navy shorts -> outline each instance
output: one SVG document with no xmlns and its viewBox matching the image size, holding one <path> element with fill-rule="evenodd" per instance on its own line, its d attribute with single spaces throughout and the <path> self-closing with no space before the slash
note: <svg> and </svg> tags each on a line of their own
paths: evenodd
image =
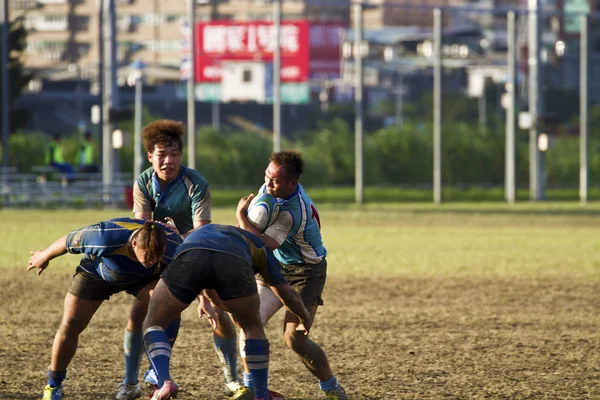
<svg viewBox="0 0 600 400">
<path fill-rule="evenodd" d="M 81 299 L 94 301 L 101 300 L 108 300 L 111 295 L 124 291 L 136 297 L 139 292 L 151 282 L 158 282 L 159 274 L 144 277 L 134 283 L 122 284 L 117 284 L 108 282 L 89 272 L 79 266 L 77 268 L 68 291 L 72 295 Z"/>
<path fill-rule="evenodd" d="M 171 293 L 180 301 L 190 305 L 198 295 L 205 289 L 214 289 L 222 300 L 229 300 L 237 298 L 250 296 L 257 293 L 257 289 L 253 266 L 236 256 L 226 253 L 203 249 L 191 249 L 177 256 L 164 271 L 161 277 L 165 282 Z"/>
</svg>

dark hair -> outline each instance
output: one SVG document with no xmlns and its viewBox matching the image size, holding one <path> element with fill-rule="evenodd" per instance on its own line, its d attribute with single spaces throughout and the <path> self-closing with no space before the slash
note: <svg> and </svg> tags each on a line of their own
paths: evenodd
<svg viewBox="0 0 600 400">
<path fill-rule="evenodd" d="M 138 245 L 145 251 L 147 259 L 153 259 L 160 260 L 164 254 L 166 248 L 167 236 L 163 228 L 159 223 L 152 221 L 145 221 L 144 226 L 137 232 L 136 238 Z"/>
<path fill-rule="evenodd" d="M 143 128 L 141 136 L 142 136 L 143 145 L 147 152 L 152 153 L 156 145 L 160 145 L 166 147 L 176 145 L 181 150 L 183 150 L 183 144 L 182 137 L 186 131 L 185 126 L 182 122 L 164 119 L 162 120 L 158 120 L 149 124 Z"/>
<path fill-rule="evenodd" d="M 300 151 L 295 149 L 278 152 L 273 152 L 269 160 L 279 166 L 283 166 L 285 169 L 285 175 L 288 180 L 299 180 L 300 176 L 303 172 L 304 166 L 304 161 Z"/>
</svg>

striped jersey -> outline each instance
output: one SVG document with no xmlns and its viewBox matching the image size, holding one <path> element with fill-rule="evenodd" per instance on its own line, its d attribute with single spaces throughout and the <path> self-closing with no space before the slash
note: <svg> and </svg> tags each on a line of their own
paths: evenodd
<svg viewBox="0 0 600 400">
<path fill-rule="evenodd" d="M 160 185 L 152 166 L 141 173 L 134 184 L 133 192 L 134 202 L 133 213 L 140 212 L 153 212 L 153 220 L 162 221 L 167 217 L 172 218 L 180 233 L 184 234 L 193 229 L 194 220 L 211 220 L 210 199 L 210 190 L 208 182 L 198 171 L 180 165 L 180 171 L 178 176 L 166 185 L 165 191 L 161 191 Z"/>
<path fill-rule="evenodd" d="M 109 283 L 122 284 L 133 283 L 144 277 L 160 273 L 172 260 L 177 247 L 182 241 L 181 237 L 173 231 L 166 229 L 167 237 L 167 243 L 165 253 L 160 261 L 154 267 L 146 268 L 138 261 L 133 252 L 128 249 L 134 232 L 143 227 L 144 220 L 125 218 L 116 218 L 104 221 L 75 230 L 67 235 L 66 244 L 67 251 L 72 254 L 83 254 L 80 266 L 89 272 Z"/>
<path fill-rule="evenodd" d="M 323 244 L 320 228 L 320 220 L 317 208 L 304 190 L 301 184 L 298 184 L 294 193 L 286 199 L 276 199 L 280 205 L 279 214 L 273 223 L 264 233 L 277 241 L 281 245 L 273 252 L 280 263 L 301 265 L 306 264 L 318 264 L 326 257 L 327 251 Z M 265 193 L 267 189 L 264 184 L 258 193 Z"/>
<path fill-rule="evenodd" d="M 287 283 L 281 272 L 281 267 L 271 250 L 267 248 L 261 238 L 252 233 L 236 227 L 227 225 L 212 224 L 208 224 L 197 229 L 190 233 L 179 247 L 175 258 L 186 251 L 193 250 L 207 250 L 229 254 L 238 258 L 253 266 L 254 272 L 260 274 L 268 285 L 277 286 Z"/>
</svg>

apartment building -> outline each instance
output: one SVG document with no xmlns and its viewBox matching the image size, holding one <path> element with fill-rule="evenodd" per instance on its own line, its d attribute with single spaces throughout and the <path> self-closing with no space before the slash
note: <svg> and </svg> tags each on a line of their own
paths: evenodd
<svg viewBox="0 0 600 400">
<path fill-rule="evenodd" d="M 28 41 L 24 61 L 26 67 L 41 70 L 63 69 L 68 66 L 84 78 L 96 75 L 99 61 L 100 42 L 101 0 L 9 0 L 10 19 L 23 15 L 28 33 Z M 178 68 L 181 62 L 184 43 L 182 30 L 187 18 L 187 0 L 114 0 L 116 7 L 117 60 L 121 66 L 139 59 L 148 65 Z M 262 0 L 196 0 L 196 18 L 200 21 L 214 19 L 237 20 L 272 20 L 272 3 Z M 335 7 L 318 6 L 302 1 L 284 1 L 282 7 L 282 19 L 308 18 L 314 20 L 348 20 L 350 8 L 337 0 Z"/>
</svg>

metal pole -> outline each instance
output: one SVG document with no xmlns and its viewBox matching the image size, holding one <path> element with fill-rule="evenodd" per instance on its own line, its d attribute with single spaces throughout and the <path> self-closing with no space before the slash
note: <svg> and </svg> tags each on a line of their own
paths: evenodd
<svg viewBox="0 0 600 400">
<path fill-rule="evenodd" d="M 141 141 L 142 119 L 142 83 L 143 83 L 141 74 L 136 78 L 135 85 L 135 124 L 134 147 L 134 178 L 137 179 L 141 172 L 142 160 Z"/>
<path fill-rule="evenodd" d="M 441 9 L 437 8 L 433 11 L 434 16 L 433 47 L 434 58 L 433 62 L 434 76 L 433 95 L 434 119 L 433 158 L 434 158 L 433 173 L 433 199 L 435 204 L 441 204 L 442 199 L 441 186 L 441 66 L 442 62 L 441 57 Z"/>
<path fill-rule="evenodd" d="M 0 67 L 1 81 L 0 90 L 1 110 L 0 114 L 1 118 L 2 144 L 2 165 L 6 168 L 9 164 L 9 138 L 10 122 L 9 75 L 9 28 L 10 20 L 9 15 L 8 0 L 1 0 L 0 24 L 1 24 L 0 61 Z"/>
<path fill-rule="evenodd" d="M 190 48 L 189 55 L 190 70 L 187 81 L 187 107 L 188 151 L 188 167 L 195 170 L 196 148 L 195 111 L 195 60 L 196 52 L 195 29 L 195 0 L 188 0 L 188 13 L 189 43 Z"/>
<path fill-rule="evenodd" d="M 280 47 L 281 27 L 281 0 L 274 0 L 273 5 L 274 35 L 275 41 L 273 59 L 273 150 L 277 152 L 281 151 L 281 78 L 280 74 L 281 68 L 281 51 Z"/>
<path fill-rule="evenodd" d="M 104 70 L 103 85 L 104 85 L 102 115 L 103 127 L 103 144 L 102 148 L 103 162 L 103 199 L 106 204 L 111 202 L 110 190 L 112 186 L 113 179 L 112 144 L 112 132 L 113 128 L 110 116 L 110 110 L 118 108 L 118 103 L 116 83 L 116 62 L 115 13 L 115 5 L 114 0 L 103 0 L 103 46 L 104 50 L 103 55 Z"/>
<path fill-rule="evenodd" d="M 581 16 L 580 49 L 580 139 L 580 172 L 579 176 L 580 194 L 580 200 L 582 204 L 586 204 L 588 195 L 588 105 L 588 58 L 589 54 L 588 43 L 588 33 L 589 35 L 588 18 L 585 14 Z"/>
<path fill-rule="evenodd" d="M 538 121 L 541 115 L 542 99 L 539 83 L 541 79 L 540 72 L 540 36 L 541 32 L 539 23 L 540 9 L 538 5 L 538 0 L 529 0 L 529 37 L 528 44 L 529 48 L 528 55 L 529 81 L 529 111 L 532 123 L 529 136 L 530 180 L 530 199 L 536 201 L 540 201 L 543 197 L 541 181 L 542 174 L 541 167 L 541 157 L 538 145 L 538 139 L 539 135 L 538 126 Z"/>
<path fill-rule="evenodd" d="M 508 56 L 507 63 L 508 69 L 506 87 L 508 98 L 506 117 L 505 138 L 505 197 L 508 203 L 515 203 L 515 181 L 516 177 L 515 170 L 515 143 L 516 121 L 517 81 L 516 76 L 517 72 L 516 47 L 516 30 L 515 15 L 514 11 L 509 11 L 507 16 L 508 20 L 507 32 L 508 36 Z"/>
<path fill-rule="evenodd" d="M 363 77 L 362 54 L 362 3 L 353 3 L 354 27 L 354 88 L 355 110 L 355 202 L 362 205 L 364 192 L 363 183 Z"/>
</svg>

